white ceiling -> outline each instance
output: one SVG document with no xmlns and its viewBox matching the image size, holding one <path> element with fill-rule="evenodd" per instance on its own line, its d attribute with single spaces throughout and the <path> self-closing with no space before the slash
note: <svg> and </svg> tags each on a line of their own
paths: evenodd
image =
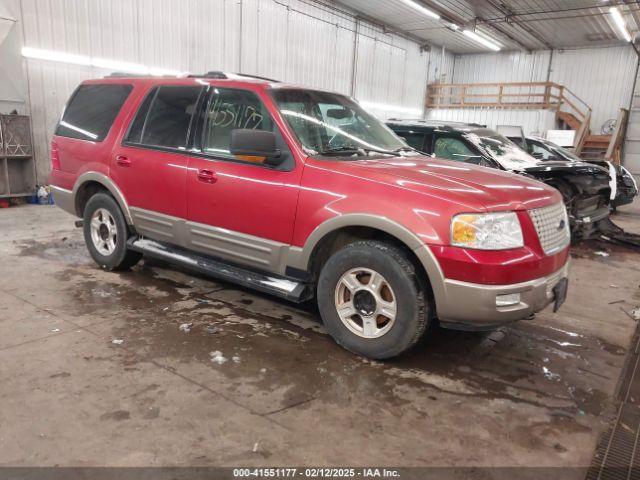
<svg viewBox="0 0 640 480">
<path fill-rule="evenodd" d="M 608 0 L 414 0 L 441 15 L 441 20 L 435 20 L 420 13 L 400 0 L 338 0 L 341 4 L 367 17 L 433 45 L 443 46 L 455 53 L 467 53 L 486 52 L 487 48 L 477 44 L 460 33 L 449 29 L 447 25 L 453 22 L 463 27 L 475 28 L 495 39 L 504 46 L 504 50 L 534 50 L 554 48 L 558 49 L 572 47 L 620 45 L 624 43 L 619 37 L 608 10 L 610 6 L 616 5 L 622 13 L 633 38 L 638 32 L 640 21 L 640 3 L 636 1 Z"/>
</svg>

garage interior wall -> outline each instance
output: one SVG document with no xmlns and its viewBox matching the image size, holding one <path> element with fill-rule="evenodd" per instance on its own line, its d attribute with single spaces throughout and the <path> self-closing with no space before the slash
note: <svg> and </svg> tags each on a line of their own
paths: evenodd
<svg viewBox="0 0 640 480">
<path fill-rule="evenodd" d="M 179 2 L 171 0 L 101 0 L 44 2 L 37 0 L 0 0 L 16 12 L 24 46 L 97 58 L 198 73 L 215 70 L 253 74 L 353 95 L 370 110 L 385 117 L 422 117 L 426 85 L 436 80 L 451 81 L 454 56 L 437 47 L 422 52 L 418 43 L 357 18 L 355 14 L 333 5 L 304 0 L 191 0 Z M 38 180 L 44 184 L 48 175 L 48 142 L 66 101 L 78 83 L 85 79 L 103 76 L 110 72 L 87 66 L 30 59 L 26 62 Z"/>
<path fill-rule="evenodd" d="M 619 108 L 629 108 L 637 60 L 637 56 L 631 46 L 538 51 L 530 53 L 522 52 L 459 55 L 454 58 L 453 83 L 532 82 L 551 81 L 565 86 L 592 108 L 591 130 L 593 134 L 600 134 L 602 125 L 608 120 L 617 118 Z M 525 133 L 539 133 L 553 126 L 553 118 L 542 114 L 523 111 L 511 110 L 475 111 L 469 110 L 437 111 L 429 111 L 428 117 L 464 121 L 476 121 L 481 118 L 486 119 L 482 123 L 492 127 L 498 124 L 516 125 L 521 123 L 525 128 Z"/>
</svg>

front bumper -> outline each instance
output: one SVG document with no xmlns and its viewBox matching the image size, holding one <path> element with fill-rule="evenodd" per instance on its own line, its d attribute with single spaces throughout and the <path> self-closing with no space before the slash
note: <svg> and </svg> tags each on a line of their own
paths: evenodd
<svg viewBox="0 0 640 480">
<path fill-rule="evenodd" d="M 436 299 L 438 317 L 443 327 L 470 330 L 482 330 L 494 328 L 501 325 L 526 318 L 548 306 L 554 299 L 553 288 L 562 278 L 568 278 L 569 268 L 569 259 L 563 267 L 550 275 L 536 279 L 520 283 L 508 285 L 485 285 L 445 279 L 444 284 L 443 298 Z M 502 307 L 496 306 L 496 299 L 497 295 L 515 294 L 520 293 L 520 300 L 518 304 Z"/>
</svg>

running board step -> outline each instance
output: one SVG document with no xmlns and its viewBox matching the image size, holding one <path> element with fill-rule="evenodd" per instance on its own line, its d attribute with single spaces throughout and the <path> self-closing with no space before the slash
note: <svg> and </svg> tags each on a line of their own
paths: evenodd
<svg viewBox="0 0 640 480">
<path fill-rule="evenodd" d="M 142 253 L 146 256 L 167 261 L 215 278 L 244 286 L 298 303 L 308 300 L 312 297 L 313 291 L 309 284 L 282 276 L 262 274 L 201 255 L 181 248 L 144 238 L 132 237 L 127 242 L 128 248 Z"/>
</svg>

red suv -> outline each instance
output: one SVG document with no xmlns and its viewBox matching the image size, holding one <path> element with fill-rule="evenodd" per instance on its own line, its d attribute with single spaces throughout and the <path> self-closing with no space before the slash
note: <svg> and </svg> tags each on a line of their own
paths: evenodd
<svg viewBox="0 0 640 480">
<path fill-rule="evenodd" d="M 569 235 L 566 211 L 559 192 L 537 181 L 483 167 L 425 157 L 412 149 L 383 124 L 348 97 L 248 76 L 212 73 L 184 78 L 109 78 L 82 82 L 69 101 L 51 142 L 51 182 L 57 205 L 82 219 L 87 248 L 98 265 L 109 270 L 127 268 L 139 261 L 143 254 L 181 264 L 195 270 L 297 302 L 316 298 L 325 326 L 338 343 L 352 351 L 376 359 L 394 357 L 414 345 L 434 319 L 446 328 L 485 329 L 528 317 L 554 301 L 556 309 L 566 297 Z"/>
</svg>

